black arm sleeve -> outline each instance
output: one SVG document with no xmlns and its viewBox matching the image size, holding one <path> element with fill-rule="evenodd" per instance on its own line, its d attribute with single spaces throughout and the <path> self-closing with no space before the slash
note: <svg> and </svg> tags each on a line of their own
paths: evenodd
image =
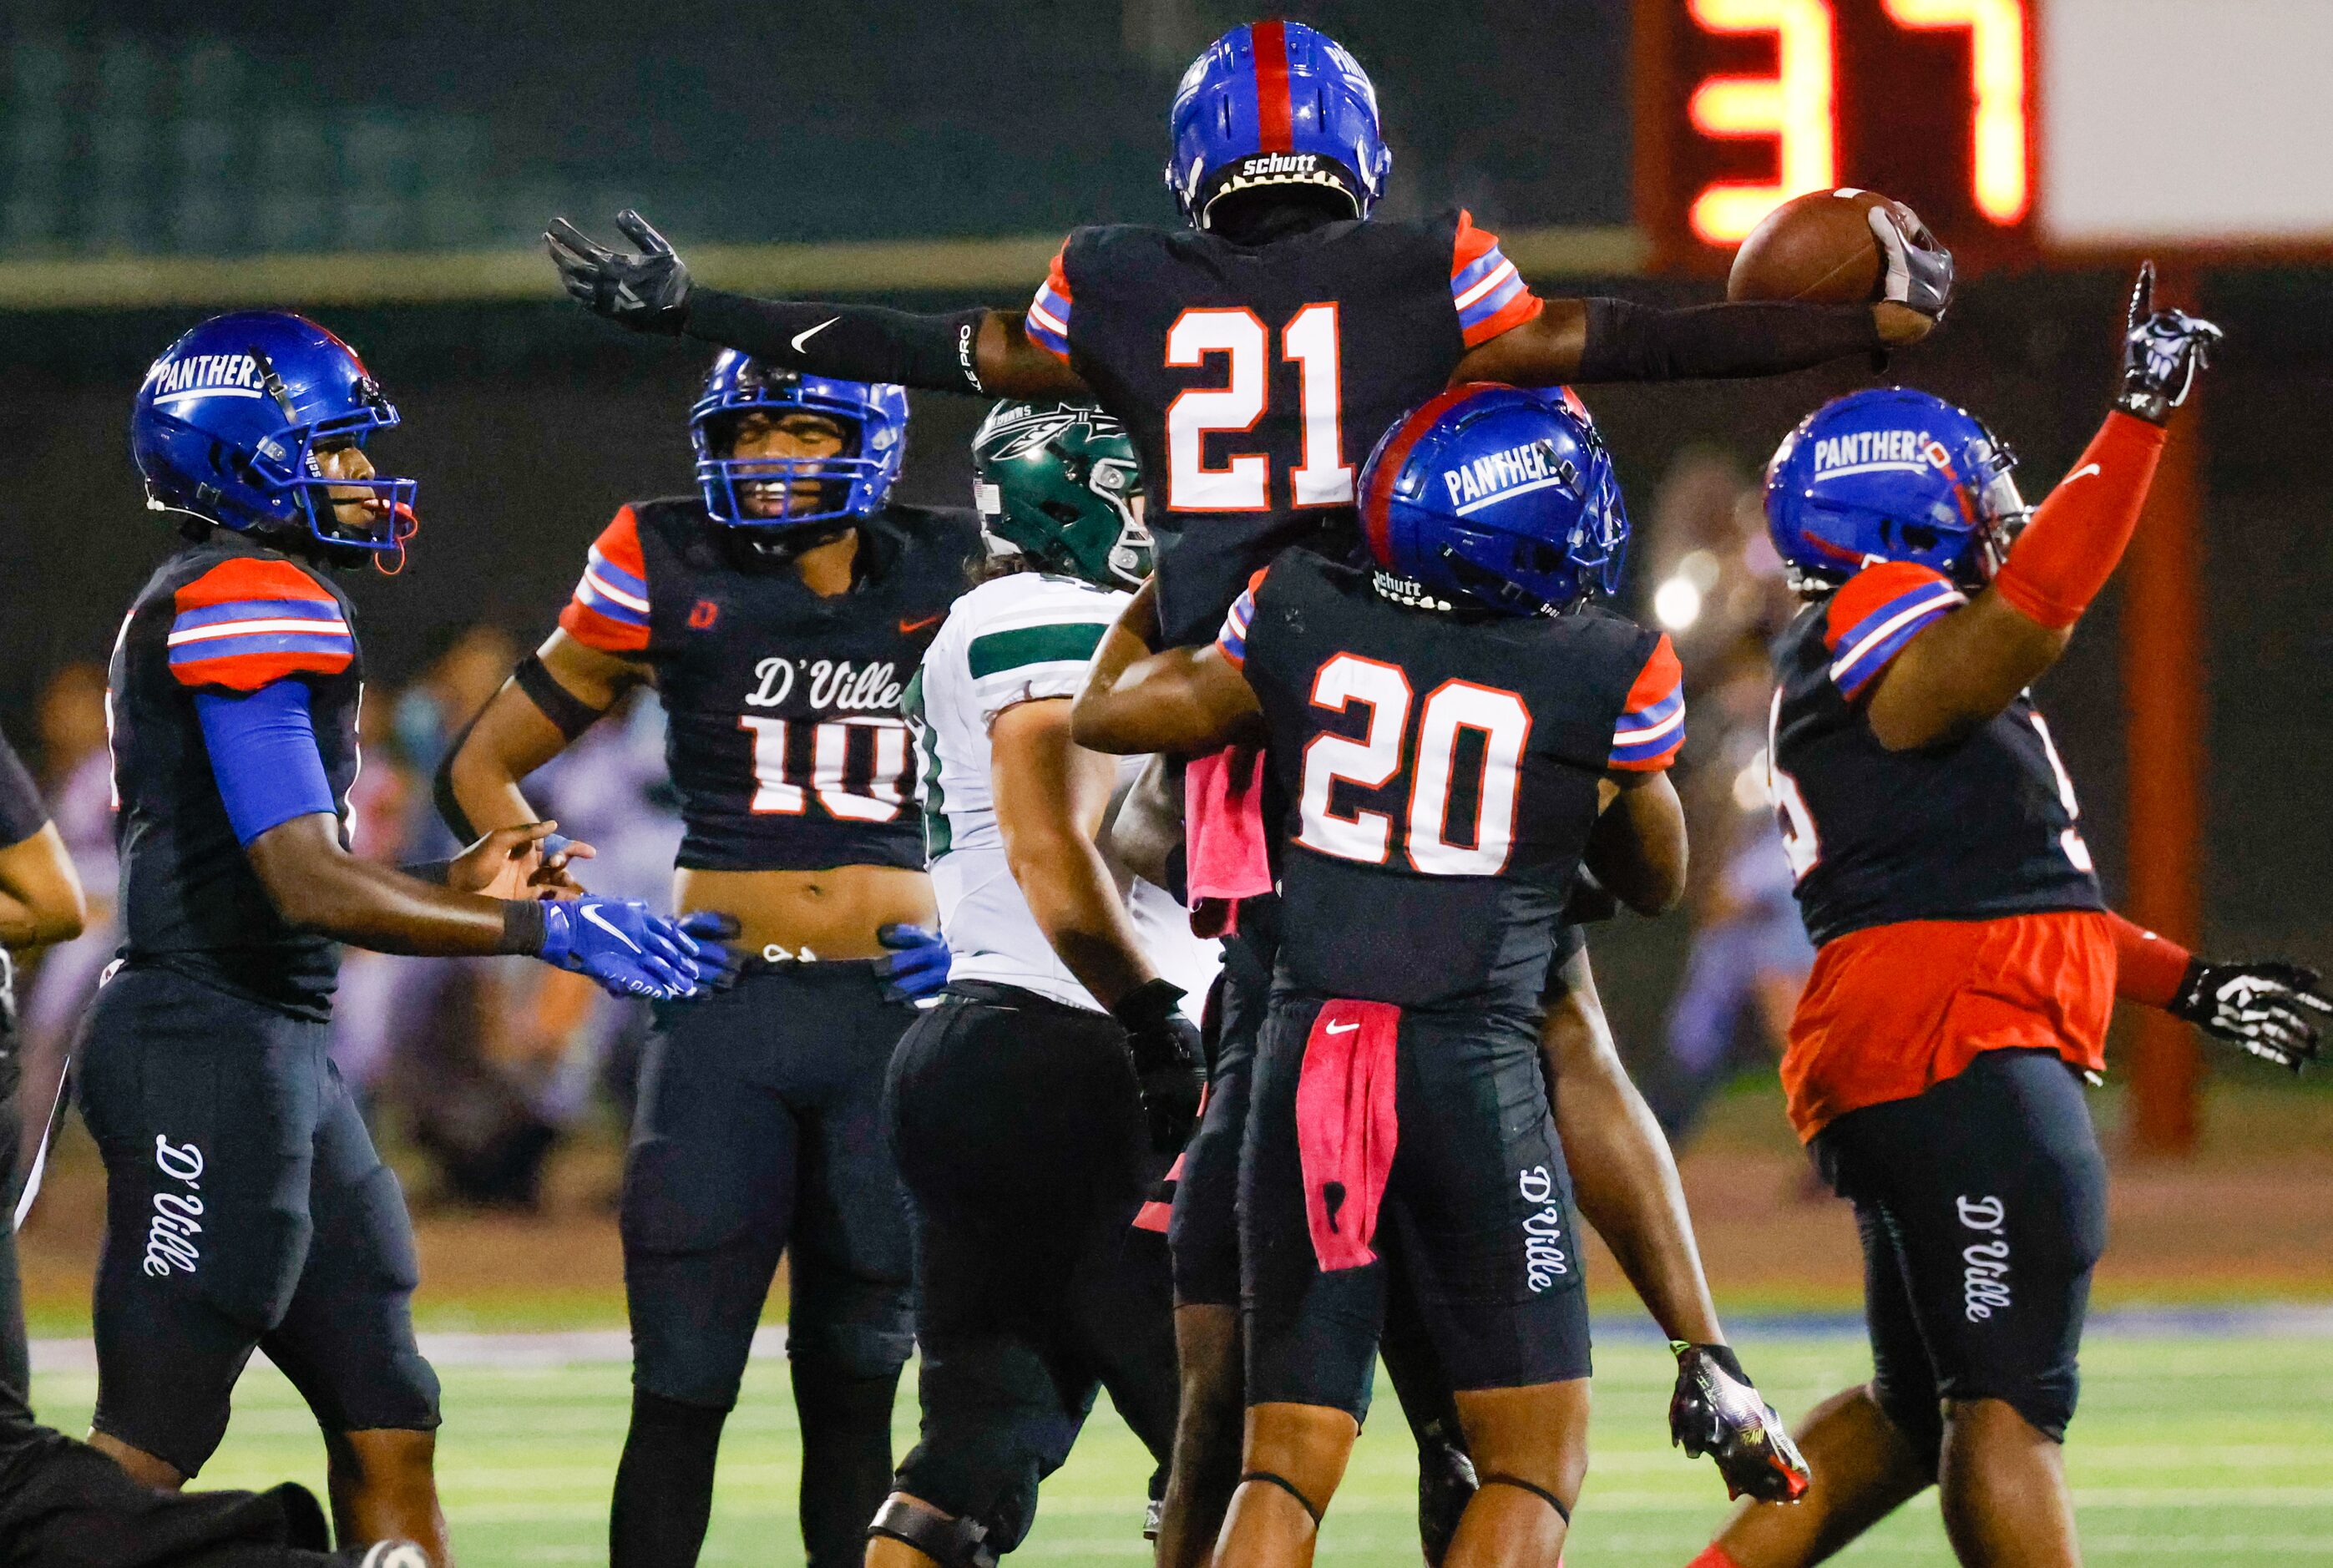
<svg viewBox="0 0 2333 1568">
<path fill-rule="evenodd" d="M 765 301 L 699 286 L 690 293 L 686 334 L 743 351 L 771 368 L 846 380 L 896 383 L 915 389 L 985 395 L 974 365 L 974 348 L 985 309 L 945 314 L 920 314 L 874 306 Z"/>
<path fill-rule="evenodd" d="M 5 736 L 0 735 L 0 847 L 13 846 L 32 837 L 49 822 L 49 813 L 31 776 Z"/>
<path fill-rule="evenodd" d="M 1607 297 L 1586 299 L 1586 332 L 1577 380 L 1581 382 L 1658 381 L 1763 376 L 1792 371 L 1884 347 L 1868 305 L 1826 305 L 1794 303 L 1738 303 L 1666 310 Z"/>
</svg>

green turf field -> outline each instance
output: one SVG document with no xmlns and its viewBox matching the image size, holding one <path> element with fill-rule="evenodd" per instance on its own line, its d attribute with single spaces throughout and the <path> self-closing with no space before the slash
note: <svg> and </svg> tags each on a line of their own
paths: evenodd
<svg viewBox="0 0 2333 1568">
<path fill-rule="evenodd" d="M 2069 1454 L 2089 1563 L 2099 1565 L 2333 1563 L 2333 1372 L 2323 1337 L 2117 1334 L 2096 1337 L 2085 1350 L 2085 1398 Z M 604 1561 L 604 1508 L 624 1425 L 628 1377 L 619 1364 L 533 1369 L 446 1366 L 440 1470 L 445 1499 L 466 1567 Z M 1725 1510 L 1714 1473 L 1666 1448 L 1668 1357 L 1649 1343 L 1599 1347 L 1594 1461 L 1568 1554 L 1573 1568 L 1683 1568 Z M 707 1564 L 799 1563 L 792 1516 L 796 1442 L 782 1361 L 754 1362 L 743 1404 L 729 1424 Z M 1105 1409 L 1068 1467 L 1050 1483 L 1022 1560 L 1135 1560 L 1147 1554 L 1138 1532 L 1147 1458 Z M 1321 1561 L 1393 1568 L 1416 1564 L 1413 1457 L 1403 1425 L 1389 1407 L 1368 1431 L 1324 1530 Z M 245 1380 L 227 1443 L 203 1480 L 213 1485 L 263 1485 L 288 1477 L 322 1481 L 314 1429 L 286 1383 L 263 1366 Z M 1748 1364 L 1780 1407 L 1791 1415 L 1869 1370 L 1860 1339 L 1846 1332 L 1761 1336 L 1743 1333 Z M 1915 1502 L 1841 1562 L 1950 1563 L 1932 1501 Z M 92 1375 L 45 1372 L 35 1382 L 43 1417 L 70 1430 L 82 1430 L 95 1388 Z M 912 1437 L 913 1404 L 902 1400 L 900 1441 Z"/>
</svg>

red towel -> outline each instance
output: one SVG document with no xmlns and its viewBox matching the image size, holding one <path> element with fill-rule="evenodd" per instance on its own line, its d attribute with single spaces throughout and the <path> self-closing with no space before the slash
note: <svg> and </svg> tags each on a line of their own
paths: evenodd
<svg viewBox="0 0 2333 1568">
<path fill-rule="evenodd" d="M 1272 885 L 1262 805 L 1263 755 L 1260 749 L 1230 748 L 1190 761 L 1186 765 L 1186 843 L 1188 908 L 1201 913 L 1208 927 L 1203 935 L 1217 935 L 1236 929 L 1236 909 L 1221 909 L 1222 903 L 1272 891 Z"/>
<path fill-rule="evenodd" d="M 1362 1266 L 1377 1260 L 1371 1246 L 1381 1200 L 1397 1143 L 1397 1043 L 1401 1009 L 1390 1004 L 1333 998 L 1323 1004 L 1309 1035 L 1297 1092 L 1296 1119 L 1309 1230 L 1319 1265 L 1323 1272 Z"/>
</svg>

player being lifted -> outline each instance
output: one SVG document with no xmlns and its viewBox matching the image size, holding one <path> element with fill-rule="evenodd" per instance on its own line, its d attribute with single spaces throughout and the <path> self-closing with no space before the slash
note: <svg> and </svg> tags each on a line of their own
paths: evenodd
<svg viewBox="0 0 2333 1568">
<path fill-rule="evenodd" d="M 1211 646 L 1150 654 L 1123 631 L 1107 642 L 1073 720 L 1080 743 L 1108 749 L 1200 751 L 1260 734 L 1286 808 L 1278 866 L 1283 928 L 1242 1150 L 1240 1227 L 1247 1371 L 1243 1468 L 1215 1559 L 1228 1566 L 1305 1563 L 1356 1435 L 1387 1307 L 1388 1268 L 1373 1246 L 1397 1258 L 1449 1384 L 1480 1483 L 1443 1557 L 1446 1564 L 1555 1562 L 1586 1465 L 1588 1321 L 1568 1177 L 1540 1063 L 1540 999 L 1565 903 L 1584 857 L 1631 907 L 1657 912 L 1682 891 L 1683 816 L 1664 772 L 1683 739 L 1681 671 L 1665 639 L 1584 602 L 1616 581 L 1627 530 L 1608 453 L 1568 401 L 1503 386 L 1469 386 L 1437 395 L 1387 433 L 1363 474 L 1364 562 L 1291 548 L 1254 576 Z M 1462 503 L 1460 486 L 1493 476 Z"/>
<path fill-rule="evenodd" d="M 946 977 L 925 860 L 901 693 L 980 550 L 971 515 L 891 503 L 908 428 L 901 389 L 773 370 L 733 351 L 718 357 L 689 416 L 699 494 L 624 505 L 600 536 L 558 628 L 494 698 L 441 769 L 439 800 L 456 832 L 533 820 L 520 784 L 634 688 L 652 682 L 669 717 L 667 757 L 686 826 L 674 883 L 677 908 L 732 922 L 749 957 L 744 980 L 712 1005 L 661 1012 L 646 1058 L 620 1209 L 636 1388 L 610 1522 L 613 1568 L 675 1568 L 696 1561 L 709 1518 L 717 1447 L 780 1255 L 792 1252 L 788 1354 L 803 1440 L 800 1516 L 811 1568 L 855 1564 L 892 1478 L 891 1409 L 911 1342 L 908 1234 L 879 1112 L 886 1066 L 920 996 Z"/>
<path fill-rule="evenodd" d="M 354 352 L 316 323 L 285 313 L 219 316 L 189 331 L 154 362 L 136 397 L 130 433 L 151 507 L 176 519 L 184 540 L 139 593 L 117 637 L 108 684 L 122 875 L 123 959 L 93 1004 L 82 1044 L 80 1106 L 108 1170 L 108 1220 L 93 1306 L 100 1380 L 91 1440 L 143 1483 L 174 1488 L 198 1472 L 225 1433 L 232 1390 L 254 1348 L 263 1348 L 305 1397 L 327 1438 L 332 1507 L 341 1540 L 406 1535 L 450 1562 L 432 1476 L 437 1382 L 417 1349 L 408 1312 L 417 1264 L 402 1197 L 325 1052 L 340 941 L 406 955 L 533 954 L 622 992 L 672 999 L 696 990 L 701 948 L 689 934 L 636 902 L 587 897 L 547 903 L 536 894 L 576 894 L 544 822 L 489 834 L 452 862 L 400 872 L 349 852 L 347 792 L 357 773 L 361 667 L 350 606 L 331 572 L 401 554 L 413 525 L 413 480 L 377 476 L 364 445 L 398 417 Z"/>
<path fill-rule="evenodd" d="M 890 1126 L 915 1219 L 922 1441 L 901 1466 L 898 1491 L 875 1520 L 869 1563 L 965 1567 L 1013 1550 L 1032 1525 L 1039 1485 L 1067 1456 L 1099 1386 L 1158 1461 L 1153 1496 L 1162 1490 L 1178 1400 L 1170 1277 L 1163 1225 L 1135 1228 L 1147 1192 L 1182 1148 L 1199 1104 L 1203 1069 L 1194 1014 L 1218 966 L 1213 945 L 1193 937 L 1179 899 L 1112 862 L 1097 835 L 1135 765 L 1072 744 L 1068 714 L 1097 644 L 1151 566 L 1135 453 L 1121 427 L 1092 406 L 1002 402 L 974 438 L 977 494 L 994 561 L 943 625 L 906 697 L 923 759 L 921 790 L 935 889 L 953 960 L 946 998 L 907 1032 L 891 1070 Z"/>
<path fill-rule="evenodd" d="M 1823 1560 L 1925 1486 L 1940 1484 L 1945 1530 L 1963 1564 L 2074 1564 L 2079 1558 L 2060 1445 L 2077 1400 L 2077 1355 L 2092 1267 L 2105 1241 L 2105 1169 L 2077 1076 L 2098 1073 L 2115 996 L 2157 1005 L 2293 1068 L 2314 1055 L 2324 1002 L 2312 974 L 2281 964 L 2205 964 L 2105 909 L 2071 785 L 2027 688 L 2056 661 L 2133 534 L 2174 409 L 2220 334 L 2210 323 L 2151 306 L 2151 271 L 2142 271 L 2127 324 L 2120 397 L 2073 471 L 2029 518 L 2010 476 L 2011 454 L 1984 424 L 1935 398 L 1902 389 L 1865 391 L 1825 405 L 1783 441 L 1768 474 L 1771 534 L 1810 602 L 1778 645 L 1771 774 L 1817 962 L 1792 1024 L 1782 1071 L 1792 1121 L 1829 1184 L 1854 1205 L 1864 1244 L 1874 1380 L 1819 1405 L 1800 1431 L 1814 1481 L 1800 1508 L 1744 1507 L 1695 1568 L 1790 1568 Z"/>
<path fill-rule="evenodd" d="M 1776 373 L 1924 337 L 1949 302 L 1952 260 L 1921 231 L 1907 235 L 1884 213 L 1872 222 L 1889 260 L 1887 300 L 1876 305 L 1733 304 L 1667 312 L 1607 299 L 1541 301 L 1465 212 L 1401 223 L 1370 218 L 1391 164 L 1367 73 L 1335 42 L 1298 23 L 1235 26 L 1200 54 L 1182 81 L 1171 110 L 1167 181 L 1188 227 L 1089 227 L 1071 234 L 1028 312 L 917 315 L 867 306 L 760 302 L 696 286 L 672 249 L 635 213 L 618 220 L 642 252 L 615 254 L 557 220 L 547 239 L 570 294 L 622 325 L 726 342 L 807 370 L 890 378 L 917 387 L 1030 397 L 1094 395 L 1129 428 L 1142 458 L 1157 553 L 1157 600 L 1139 601 L 1167 645 L 1205 642 L 1250 573 L 1293 539 L 1352 537 L 1353 471 L 1371 441 L 1406 411 L 1457 379 L 1535 384 Z M 1174 1247 L 1184 1336 L 1185 1427 L 1238 1408 L 1231 1385 L 1230 1173 L 1217 1154 L 1236 1146 L 1246 1050 L 1272 962 L 1270 899 L 1251 899 L 1227 952 L 1226 1028 L 1206 1122 L 1177 1198 Z M 1681 1342 L 1718 1341 L 1668 1154 L 1605 1044 L 1589 992 L 1573 992 L 1552 1016 L 1560 1051 L 1596 1080 L 1612 1209 L 1598 1217 L 1666 1330 Z M 1220 1489 L 1170 1508 L 1161 1557 L 1176 1568 L 1204 1557 Z M 1178 1438 L 1176 1496 L 1224 1472 L 1236 1431 Z M 1587 985 L 1584 957 L 1564 968 Z"/>
</svg>

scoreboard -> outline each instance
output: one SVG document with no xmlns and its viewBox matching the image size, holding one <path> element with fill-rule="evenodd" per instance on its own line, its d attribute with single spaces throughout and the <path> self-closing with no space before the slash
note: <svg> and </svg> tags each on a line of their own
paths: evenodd
<svg viewBox="0 0 2333 1568">
<path fill-rule="evenodd" d="M 2035 252 L 2035 24 L 2030 0 L 1640 0 L 1635 10 L 1637 214 L 1660 267 L 1717 270 L 1766 212 L 1795 194 L 1845 185 L 1878 189 L 1912 206 L 1969 266 L 2026 259 Z"/>
<path fill-rule="evenodd" d="M 2333 256 L 2333 109 L 2321 79 L 2333 54 L 2333 0 L 1639 0 L 1632 6 L 1636 216 L 1657 268 L 1716 272 L 1763 214 L 1794 194 L 1848 185 L 1879 190 L 1909 203 L 1952 248 L 1964 271 L 2144 249 L 2213 263 Z"/>
</svg>

